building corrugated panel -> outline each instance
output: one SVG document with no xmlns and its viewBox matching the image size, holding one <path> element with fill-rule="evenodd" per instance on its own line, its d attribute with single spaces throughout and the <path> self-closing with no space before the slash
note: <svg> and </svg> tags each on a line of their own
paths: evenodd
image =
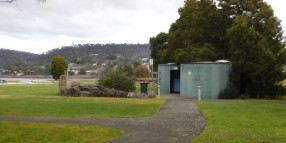
<svg viewBox="0 0 286 143">
<path fill-rule="evenodd" d="M 201 97 L 205 99 L 217 99 L 220 91 L 224 90 L 230 83 L 230 75 L 232 66 L 231 63 L 217 63 L 213 62 L 215 63 L 199 63 L 181 64 L 181 88 L 180 92 L 181 96 L 188 98 L 197 98 L 198 96 L 198 86 L 201 86 Z"/>
<path fill-rule="evenodd" d="M 174 64 L 162 64 L 164 65 L 159 65 L 158 70 L 158 71 L 160 74 L 160 79 L 161 93 L 170 93 L 171 79 L 170 80 L 171 74 L 170 76 L 171 70 L 178 70 L 178 66 Z"/>
</svg>

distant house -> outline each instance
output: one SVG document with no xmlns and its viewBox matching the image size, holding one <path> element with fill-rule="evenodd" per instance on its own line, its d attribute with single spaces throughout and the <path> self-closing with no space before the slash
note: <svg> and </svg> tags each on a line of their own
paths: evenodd
<svg viewBox="0 0 286 143">
<path fill-rule="evenodd" d="M 74 69 L 70 71 L 72 72 L 76 75 L 79 74 L 80 70 L 79 70 Z"/>
<path fill-rule="evenodd" d="M 98 62 L 96 62 L 92 64 L 94 65 L 92 66 L 97 66 L 98 64 Z"/>
<path fill-rule="evenodd" d="M 141 58 L 141 61 L 146 62 L 150 59 L 147 58 Z"/>
<path fill-rule="evenodd" d="M 92 56 L 98 56 L 100 54 L 89 54 Z"/>
<path fill-rule="evenodd" d="M 70 63 L 69 62 L 68 67 L 73 67 L 77 64 L 75 63 Z"/>
<path fill-rule="evenodd" d="M 23 76 L 25 74 L 21 72 L 16 74 L 18 75 L 16 76 Z"/>
</svg>

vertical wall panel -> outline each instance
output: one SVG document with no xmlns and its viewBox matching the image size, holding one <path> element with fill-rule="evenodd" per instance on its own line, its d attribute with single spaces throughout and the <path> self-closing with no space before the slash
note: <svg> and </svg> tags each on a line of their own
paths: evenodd
<svg viewBox="0 0 286 143">
<path fill-rule="evenodd" d="M 178 66 L 174 64 L 166 64 L 162 65 L 159 65 L 158 70 L 159 73 L 160 71 L 160 79 L 161 89 L 161 93 L 170 93 L 170 88 L 171 84 L 169 83 L 171 82 L 170 75 L 171 77 L 170 72 L 172 70 L 178 70 Z"/>
<path fill-rule="evenodd" d="M 202 86 L 201 89 L 201 94 L 202 98 L 207 99 L 217 99 L 220 91 L 225 89 L 229 83 L 230 78 L 231 66 L 232 68 L 231 63 L 217 63 L 212 62 L 208 63 L 199 63 L 181 64 L 181 96 L 188 98 L 197 98 L 198 94 L 198 86 Z"/>
</svg>

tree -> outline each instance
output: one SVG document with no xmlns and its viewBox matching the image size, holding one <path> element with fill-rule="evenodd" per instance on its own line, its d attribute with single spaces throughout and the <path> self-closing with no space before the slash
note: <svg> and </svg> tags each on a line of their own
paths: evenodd
<svg viewBox="0 0 286 143">
<path fill-rule="evenodd" d="M 227 31 L 227 35 L 229 39 L 229 51 L 231 54 L 230 59 L 233 63 L 233 80 L 241 94 L 249 94 L 250 97 L 255 98 L 262 98 L 267 95 L 273 98 L 278 94 L 279 82 L 283 80 L 282 68 L 286 61 L 286 55 L 285 46 L 283 43 L 282 29 L 279 20 L 274 16 L 272 8 L 261 0 L 251 0 L 253 1 L 239 2 L 225 2 L 221 4 L 229 19 L 233 21 L 231 26 Z M 227 11 L 224 9 L 230 9 Z"/>
<path fill-rule="evenodd" d="M 156 66 L 159 63 L 167 63 L 174 62 L 178 64 L 184 62 L 193 62 L 205 60 L 207 61 L 212 60 L 222 59 L 226 58 L 226 53 L 227 46 L 223 36 L 220 35 L 225 35 L 225 27 L 223 14 L 218 10 L 215 3 L 211 0 L 203 0 L 199 1 L 195 0 L 186 0 L 184 7 L 180 8 L 179 11 L 180 18 L 176 22 L 172 24 L 170 28 L 169 33 L 161 33 L 156 36 L 151 38 L 150 41 L 151 56 L 154 60 Z"/>
<path fill-rule="evenodd" d="M 109 60 L 113 61 L 117 59 L 117 56 L 113 54 L 107 56 L 107 60 Z"/>
<path fill-rule="evenodd" d="M 230 60 L 233 64 L 232 80 L 240 94 L 248 94 L 253 98 L 261 98 L 267 95 L 273 97 L 278 94 L 277 90 L 280 85 L 278 84 L 283 78 L 282 67 L 286 62 L 285 44 L 283 44 L 282 28 L 278 19 L 274 16 L 273 11 L 269 5 L 262 0 L 218 0 L 218 4 L 211 0 L 186 0 L 184 7 L 179 9 L 180 18 L 170 26 L 169 33 L 161 33 L 150 39 L 151 56 L 157 64 L 171 62 L 175 62 L 178 64 L 186 62 L 207 61 L 213 61 L 221 59 Z"/>
<path fill-rule="evenodd" d="M 68 64 L 64 57 L 60 56 L 57 56 L 53 58 L 51 65 L 51 74 L 53 77 L 53 79 L 58 80 L 61 75 L 65 75 L 66 70 L 67 72 Z"/>
<path fill-rule="evenodd" d="M 148 66 L 140 65 L 136 67 L 134 71 L 134 76 L 138 78 L 150 77 L 150 72 L 148 68 L 146 67 Z"/>
<path fill-rule="evenodd" d="M 137 59 L 134 63 L 134 66 L 135 68 L 143 63 L 142 61 Z"/>
<path fill-rule="evenodd" d="M 132 64 L 130 63 L 128 63 L 124 65 L 123 70 L 123 71 L 127 76 L 132 77 L 133 75 L 133 71 Z"/>
<path fill-rule="evenodd" d="M 151 57 L 152 57 L 154 61 L 153 60 L 154 67 L 156 67 L 157 69 L 158 64 L 166 62 L 161 60 L 161 57 L 163 50 L 168 48 L 167 45 L 167 38 L 168 34 L 164 33 L 160 33 L 155 37 L 151 37 L 149 42 L 151 46 L 150 47 L 151 53 Z"/>
<path fill-rule="evenodd" d="M 75 60 L 76 63 L 79 64 L 81 63 L 82 59 L 79 57 L 78 56 Z"/>
<path fill-rule="evenodd" d="M 115 88 L 115 84 L 114 80 L 110 79 L 112 78 L 108 76 L 106 76 L 101 80 L 100 79 L 99 84 L 105 87 L 110 89 Z"/>
</svg>

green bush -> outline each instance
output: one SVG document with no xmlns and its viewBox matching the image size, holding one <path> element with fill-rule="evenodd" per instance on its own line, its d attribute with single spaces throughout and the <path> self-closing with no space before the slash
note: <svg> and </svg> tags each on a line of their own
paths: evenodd
<svg viewBox="0 0 286 143">
<path fill-rule="evenodd" d="M 115 83 L 110 77 L 106 76 L 107 77 L 103 77 L 105 78 L 101 80 L 100 79 L 99 84 L 107 88 L 111 88 L 109 89 L 114 88 L 115 88 Z"/>
<path fill-rule="evenodd" d="M 220 99 L 235 99 L 239 97 L 239 93 L 232 84 L 230 85 L 224 90 L 220 91 L 219 96 Z"/>
<path fill-rule="evenodd" d="M 249 99 L 250 98 L 248 94 L 243 94 L 239 96 L 239 99 Z"/>
<path fill-rule="evenodd" d="M 99 82 L 99 84 L 107 88 L 113 88 L 117 90 L 124 91 L 128 92 L 133 91 L 136 89 L 135 85 L 135 81 L 131 78 L 133 77 L 126 76 L 122 71 L 118 70 L 114 71 L 109 71 L 105 76 L 102 81 Z"/>
<path fill-rule="evenodd" d="M 150 77 L 150 72 L 148 68 L 146 67 L 148 66 L 140 65 L 136 67 L 134 71 L 134 76 L 137 78 L 143 78 Z"/>
</svg>

